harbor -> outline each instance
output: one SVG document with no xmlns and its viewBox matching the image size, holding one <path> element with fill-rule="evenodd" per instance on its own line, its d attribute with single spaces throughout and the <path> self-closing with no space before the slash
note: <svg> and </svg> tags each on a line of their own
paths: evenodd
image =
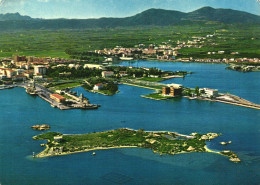
<svg viewBox="0 0 260 185">
<path fill-rule="evenodd" d="M 68 111 L 61 111 L 57 108 L 53 108 L 43 98 L 33 97 L 26 93 L 24 88 L 15 88 L 1 91 L 1 124 L 2 134 L 1 133 L 2 148 L 1 152 L 2 165 L 5 170 L 1 175 L 2 184 L 32 184 L 36 181 L 40 181 L 44 184 L 48 184 L 46 177 L 51 181 L 60 184 L 81 184 L 86 178 L 90 184 L 96 184 L 100 181 L 100 177 L 114 171 L 131 177 L 135 177 L 131 184 L 150 184 L 160 181 L 159 177 L 167 175 L 170 179 L 172 184 L 184 183 L 175 177 L 185 178 L 187 174 L 192 179 L 187 182 L 200 185 L 200 181 L 194 181 L 194 177 L 201 176 L 205 179 L 205 183 L 221 184 L 221 180 L 228 176 L 233 177 L 239 173 L 239 179 L 251 179 L 250 184 L 254 184 L 259 166 L 259 160 L 257 144 L 259 137 L 259 127 L 257 123 L 260 117 L 257 110 L 221 103 L 197 100 L 193 101 L 183 98 L 177 101 L 154 101 L 142 98 L 139 95 L 150 94 L 154 90 L 125 85 L 119 85 L 119 93 L 114 96 L 104 96 L 97 93 L 90 93 L 79 87 L 71 90 L 76 93 L 82 94 L 89 99 L 91 103 L 102 104 L 102 108 L 92 111 L 83 111 L 79 109 Z M 49 124 L 51 127 L 50 132 L 59 131 L 60 133 L 77 135 L 111 130 L 115 128 L 132 128 L 136 130 L 141 129 L 152 131 L 164 130 L 181 133 L 187 135 L 193 132 L 204 133 L 214 132 L 224 134 L 207 143 L 208 149 L 219 151 L 228 150 L 235 151 L 242 162 L 238 164 L 229 162 L 228 158 L 215 153 L 207 152 L 203 153 L 189 153 L 177 155 L 161 155 L 148 149 L 134 147 L 104 150 L 95 150 L 97 156 L 93 157 L 91 152 L 45 158 L 32 158 L 32 153 L 35 152 L 35 156 L 45 148 L 39 147 L 45 141 L 33 141 L 31 137 L 45 131 L 35 131 L 29 127 L 40 124 Z M 248 77 L 258 81 L 251 82 L 254 88 L 250 88 L 246 85 L 238 85 L 233 82 L 239 78 L 239 84 L 248 84 L 248 78 L 242 78 L 243 73 L 237 73 L 233 76 L 226 78 L 234 71 L 227 70 L 223 71 L 224 65 L 197 64 L 188 64 L 184 63 L 179 67 L 186 68 L 190 65 L 195 66 L 197 70 L 189 69 L 196 72 L 188 78 L 178 78 L 166 82 L 182 84 L 187 87 L 194 87 L 193 84 L 203 87 L 216 88 L 229 91 L 252 102 L 260 103 L 257 94 L 259 90 L 259 75 L 255 73 L 247 73 Z M 198 70 L 206 71 L 207 75 L 218 75 L 221 80 L 215 81 L 204 78 Z M 20 183 L 9 180 L 8 174 L 15 174 Z M 135 174 L 141 174 L 147 170 L 147 166 L 151 167 L 146 175 L 139 179 Z M 227 184 L 237 184 L 235 178 L 228 178 Z M 212 182 L 212 180 L 216 175 L 222 178 Z M 222 141 L 233 143 L 226 145 L 220 145 Z M 71 173 L 72 165 L 77 174 Z M 241 180 L 242 185 L 249 181 Z M 64 172 L 69 174 L 64 179 Z M 159 64 L 164 65 L 170 66 L 170 63 Z M 30 181 L 31 177 L 37 178 Z M 59 166 L 65 167 L 60 170 Z M 131 173 L 134 167 L 135 172 Z M 98 174 L 96 178 L 92 176 Z M 130 170 L 124 167 L 128 166 Z M 22 170 L 27 168 L 31 170 Z M 147 179 L 152 176 L 151 180 Z"/>
<path fill-rule="evenodd" d="M 55 93 L 47 89 L 42 86 L 38 85 L 35 86 L 35 87 L 37 95 L 41 98 L 50 103 L 52 107 L 62 109 L 60 110 L 79 109 L 88 110 L 95 109 L 99 109 L 97 108 L 101 106 L 100 105 L 90 104 L 87 98 L 83 96 L 83 94 L 79 95 L 81 96 L 73 95 L 72 93 L 66 92 L 61 91 L 60 94 Z"/>
<path fill-rule="evenodd" d="M 59 108 L 61 110 L 79 109 L 86 110 L 99 109 L 97 108 L 101 105 L 91 104 L 90 103 L 86 97 L 82 94 L 79 96 L 76 95 L 71 93 L 71 91 L 67 92 L 62 92 L 63 96 L 54 92 L 53 92 L 42 86 L 33 82 L 34 81 L 31 81 L 27 83 L 23 83 L 8 85 L 2 86 L 1 85 L 0 90 L 11 89 L 17 87 L 25 88 L 26 93 L 32 96 L 38 96 L 49 103 L 50 103 L 51 107 L 55 108 Z M 69 98 L 67 98 L 63 97 L 65 96 Z"/>
</svg>

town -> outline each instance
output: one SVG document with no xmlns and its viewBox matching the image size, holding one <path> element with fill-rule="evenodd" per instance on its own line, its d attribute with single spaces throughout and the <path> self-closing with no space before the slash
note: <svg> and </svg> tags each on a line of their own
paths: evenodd
<svg viewBox="0 0 260 185">
<path fill-rule="evenodd" d="M 12 88 L 18 86 L 26 88 L 26 92 L 31 95 L 37 95 L 46 101 L 50 103 L 52 107 L 57 107 L 63 110 L 75 108 L 88 109 L 96 109 L 101 105 L 92 105 L 83 94 L 77 95 L 69 90 L 70 89 L 79 86 L 83 86 L 88 91 L 99 93 L 106 95 L 112 95 L 118 92 L 118 84 L 121 83 L 120 78 L 122 82 L 128 79 L 133 79 L 140 78 L 144 81 L 155 80 L 163 80 L 165 79 L 160 77 L 173 77 L 186 74 L 188 73 L 183 71 L 173 72 L 164 72 L 155 68 L 139 68 L 118 66 L 82 63 L 79 61 L 64 61 L 54 58 L 45 58 L 18 56 L 14 56 L 13 59 L 3 60 L 0 70 L 0 79 L 1 84 L 0 89 Z"/>
<path fill-rule="evenodd" d="M 225 103 L 257 109 L 260 109 L 260 106 L 234 95 L 220 93 L 215 89 L 209 89 L 205 87 L 201 88 L 197 87 L 195 89 L 186 87 L 180 84 L 163 84 L 159 82 L 174 78 L 182 78 L 188 74 L 192 74 L 192 72 L 182 71 L 165 71 L 155 68 L 136 67 L 130 66 L 123 66 L 104 64 L 96 64 L 84 62 L 76 60 L 64 60 L 57 58 L 46 58 L 19 56 L 14 56 L 13 59 L 7 59 L 2 61 L 0 71 L 1 89 L 11 88 L 17 86 L 26 88 L 26 92 L 31 95 L 37 95 L 46 101 L 50 103 L 52 107 L 56 107 L 62 110 L 73 109 L 97 109 L 101 105 L 94 105 L 89 102 L 88 98 L 83 95 L 70 91 L 70 89 L 81 86 L 86 90 L 95 93 L 99 93 L 105 95 L 113 95 L 119 92 L 118 85 L 122 84 L 151 89 L 156 92 L 148 95 L 142 95 L 142 97 L 157 100 L 162 100 L 180 97 L 185 97 L 191 100 L 197 99 Z"/>
<path fill-rule="evenodd" d="M 224 0 L 213 1 L 197 0 L 132 0 L 128 1 L 80 0 L 73 1 L 63 0 L 0 0 L 0 131 L 0 160 L 0 184 L 37 184 L 41 185 L 56 184 L 210 184 L 259 184 L 260 162 L 258 144 L 259 139 L 260 101 L 259 97 L 260 85 L 260 27 L 259 0 L 248 1 Z"/>
<path fill-rule="evenodd" d="M 210 49 L 208 51 L 204 51 L 199 57 L 195 55 L 190 53 L 189 55 L 184 54 L 183 49 L 188 49 L 186 50 L 192 49 L 209 48 L 209 46 L 215 46 L 219 45 L 216 40 L 223 38 L 225 39 L 224 34 L 219 31 L 219 33 L 209 34 L 205 36 L 194 36 L 188 39 L 182 40 L 184 41 L 179 40 L 175 41 L 171 40 L 157 44 L 152 44 L 146 45 L 142 43 L 134 46 L 133 48 L 127 48 L 120 46 L 116 46 L 115 48 L 111 49 L 106 48 L 102 50 L 95 50 L 94 52 L 102 56 L 112 56 L 112 58 L 106 58 L 105 62 L 106 61 L 112 61 L 116 58 L 122 60 L 141 60 L 139 59 L 148 60 L 170 61 L 193 62 L 218 63 L 258 63 L 260 62 L 259 58 L 255 58 L 237 57 L 241 54 L 237 51 L 214 50 Z"/>
</svg>

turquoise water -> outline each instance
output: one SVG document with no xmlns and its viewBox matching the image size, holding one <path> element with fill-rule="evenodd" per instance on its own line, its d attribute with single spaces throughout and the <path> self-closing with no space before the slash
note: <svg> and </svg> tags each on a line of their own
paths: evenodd
<svg viewBox="0 0 260 185">
<path fill-rule="evenodd" d="M 89 93 L 80 88 L 73 89 L 77 92 L 83 92 L 92 102 L 103 105 L 100 109 L 87 111 L 77 110 L 62 111 L 52 108 L 48 103 L 37 97 L 32 97 L 26 94 L 24 89 L 20 88 L 0 91 L 0 184 L 44 185 L 49 184 L 133 184 L 259 184 L 260 178 L 260 139 L 259 134 L 260 111 L 246 108 L 213 102 L 179 99 L 167 101 L 155 101 L 142 98 L 139 96 L 153 91 L 135 87 L 120 85 L 120 93 L 112 97 Z M 171 156 L 162 156 L 155 154 L 150 150 L 137 148 L 96 151 L 97 155 L 93 157 L 90 153 L 82 153 L 65 156 L 53 157 L 41 159 L 33 159 L 29 156 L 34 152 L 39 152 L 43 149 L 39 145 L 44 141 L 34 141 L 31 137 L 40 133 L 32 130 L 29 126 L 46 123 L 51 125 L 51 131 L 56 131 L 67 134 L 76 134 L 101 131 L 125 127 L 136 129 L 174 131 L 185 134 L 193 132 L 222 132 L 222 136 L 208 143 L 210 148 L 216 150 L 234 150 L 242 161 L 238 164 L 230 163 L 226 157 L 209 153 L 196 153 Z M 240 96 L 256 103 L 260 103 L 259 93 L 260 89 L 260 73 L 242 73 L 225 70 L 225 65 L 197 64 L 146 62 L 138 62 L 138 66 L 159 67 L 164 70 L 183 70 L 196 72 L 183 79 L 171 79 L 166 83 L 180 83 L 191 88 L 195 86 L 217 88 L 223 92 L 229 92 Z M 232 140 L 232 144 L 225 146 L 220 145 L 219 142 Z M 129 65 L 125 61 L 122 65 Z"/>
</svg>

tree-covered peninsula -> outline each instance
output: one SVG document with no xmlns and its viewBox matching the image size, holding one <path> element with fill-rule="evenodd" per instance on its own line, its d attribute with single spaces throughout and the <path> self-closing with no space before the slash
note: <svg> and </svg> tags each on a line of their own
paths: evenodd
<svg viewBox="0 0 260 185">
<path fill-rule="evenodd" d="M 173 132 L 162 131 L 158 132 L 151 132 L 145 131 L 141 129 L 137 131 L 131 129 L 124 128 L 120 129 L 102 132 L 82 134 L 83 135 L 65 135 L 55 132 L 50 132 L 46 133 L 33 137 L 36 140 L 48 140 L 47 144 L 42 144 L 42 146 L 46 146 L 45 150 L 35 156 L 40 158 L 45 157 L 59 155 L 65 155 L 80 152 L 84 152 L 105 149 L 119 148 L 138 147 L 143 148 L 152 149 L 154 153 L 166 154 L 171 155 L 183 153 L 200 152 L 211 152 L 226 156 L 230 158 L 230 161 L 236 162 L 240 162 L 240 161 L 236 154 L 230 151 L 216 152 L 209 150 L 206 145 L 206 140 L 211 140 L 219 136 L 219 134 L 213 133 L 203 134 L 193 133 L 189 135 L 184 135 Z"/>
</svg>

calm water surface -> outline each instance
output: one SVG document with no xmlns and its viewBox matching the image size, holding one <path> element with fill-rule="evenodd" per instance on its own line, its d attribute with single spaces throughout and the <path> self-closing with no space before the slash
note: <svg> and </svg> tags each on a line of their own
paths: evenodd
<svg viewBox="0 0 260 185">
<path fill-rule="evenodd" d="M 20 88 L 0 91 L 0 184 L 44 185 L 49 184 L 134 184 L 260 184 L 260 136 L 260 111 L 246 108 L 213 102 L 199 101 L 191 101 L 183 98 L 166 101 L 155 101 L 142 98 L 139 96 L 153 91 L 134 87 L 121 85 L 119 94 L 112 97 L 89 93 L 80 88 L 73 89 L 79 93 L 83 93 L 90 99 L 91 103 L 97 103 L 102 105 L 101 109 L 88 111 L 76 110 L 62 111 L 51 107 L 48 103 L 37 97 L 32 97 L 26 94 L 24 89 Z M 226 157 L 209 153 L 200 153 L 184 154 L 172 156 L 168 155 L 162 156 L 155 154 L 150 150 L 137 148 L 96 151 L 97 155 L 93 157 L 90 153 L 82 153 L 65 156 L 53 157 L 41 159 L 32 159 L 30 155 L 34 152 L 39 152 L 43 149 L 39 145 L 45 141 L 35 141 L 31 138 L 41 132 L 32 131 L 30 127 L 35 124 L 51 124 L 51 130 L 67 134 L 78 134 L 108 130 L 126 127 L 137 129 L 174 131 L 185 134 L 196 132 L 204 133 L 209 132 L 222 132 L 222 136 L 208 143 L 210 148 L 216 150 L 234 150 L 242 161 L 238 164 L 230 163 Z M 260 77 L 259 73 L 242 73 L 225 70 L 225 65 L 154 62 L 141 61 L 130 64 L 134 66 L 157 67 L 162 69 L 175 71 L 180 70 L 193 71 L 195 73 L 184 78 L 172 79 L 163 83 L 179 83 L 189 87 L 203 87 L 216 88 L 223 92 L 229 92 L 240 96 L 256 103 L 260 103 Z M 220 145 L 219 142 L 232 140 L 232 144 L 225 146 Z M 119 65 L 130 65 L 127 61 Z"/>
</svg>

